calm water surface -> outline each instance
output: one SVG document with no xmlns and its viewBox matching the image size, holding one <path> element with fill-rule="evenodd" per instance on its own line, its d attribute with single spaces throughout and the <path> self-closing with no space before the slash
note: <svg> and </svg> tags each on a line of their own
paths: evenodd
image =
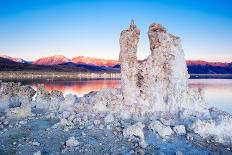
<svg viewBox="0 0 232 155">
<path fill-rule="evenodd" d="M 211 105 L 228 112 L 232 114 L 232 79 L 190 79 L 189 82 L 189 86 L 193 88 L 202 88 L 204 91 L 206 102 L 207 102 Z M 103 88 L 119 88 L 120 86 L 120 81 L 118 80 L 85 80 L 81 81 L 39 81 L 41 82 L 32 81 L 22 82 L 31 85 L 32 87 L 36 89 L 38 85 L 39 84 L 44 83 L 46 88 L 46 89 L 50 91 L 54 89 L 59 90 L 66 94 L 70 93 L 75 94 L 78 96 L 83 96 L 83 95 L 92 91 L 97 91 Z"/>
</svg>

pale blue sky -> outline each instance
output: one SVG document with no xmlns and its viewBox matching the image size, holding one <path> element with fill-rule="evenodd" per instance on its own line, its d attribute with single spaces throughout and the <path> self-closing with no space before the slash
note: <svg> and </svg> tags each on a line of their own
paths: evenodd
<svg viewBox="0 0 232 155">
<path fill-rule="evenodd" d="M 147 32 L 148 28 L 151 23 L 156 22 L 163 24 L 169 31 L 169 32 L 181 37 L 185 54 L 187 59 L 225 60 L 232 59 L 232 2 L 228 0 L 159 0 L 107 0 L 19 0 L 0 0 L 0 53 L 16 57 L 21 57 L 27 60 L 34 60 L 40 57 L 61 54 L 70 58 L 81 55 L 86 56 L 113 59 L 117 59 L 119 52 L 119 36 L 121 31 L 129 26 L 131 19 L 134 19 L 136 23 L 141 30 L 141 38 L 139 44 L 139 48 L 138 55 L 140 59 L 144 58 L 150 53 Z"/>
</svg>

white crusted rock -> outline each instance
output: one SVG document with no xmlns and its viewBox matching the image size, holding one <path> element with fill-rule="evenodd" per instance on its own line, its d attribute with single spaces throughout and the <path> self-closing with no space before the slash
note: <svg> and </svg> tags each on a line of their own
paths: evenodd
<svg viewBox="0 0 232 155">
<path fill-rule="evenodd" d="M 41 152 L 39 151 L 35 152 L 34 151 L 33 155 L 41 155 Z"/>
<path fill-rule="evenodd" d="M 163 125 L 160 121 L 155 121 L 153 122 L 149 125 L 149 127 L 150 129 L 159 134 L 162 138 L 166 138 L 173 134 L 173 133 L 172 129 L 168 126 Z"/>
<path fill-rule="evenodd" d="M 31 115 L 31 105 L 32 97 L 34 96 L 35 92 L 35 90 L 29 86 L 24 86 L 19 83 L 7 82 L 9 83 L 0 83 L 0 107 L 0 112 L 3 111 L 5 111 L 8 117 L 26 117 Z"/>
<path fill-rule="evenodd" d="M 197 119 L 190 127 L 194 132 L 198 134 L 202 137 L 207 139 L 210 138 L 210 139 L 213 138 L 213 141 L 226 144 L 231 144 L 232 140 L 232 135 L 231 137 L 232 129 L 232 118 L 229 114 L 225 114 L 220 112 L 218 112 L 218 116 L 216 118 L 208 120 L 203 120 Z"/>
<path fill-rule="evenodd" d="M 144 138 L 144 134 L 143 129 L 145 126 L 143 123 L 139 122 L 135 124 L 130 126 L 123 130 L 123 136 L 126 138 L 132 138 L 139 137 L 140 139 L 140 144 L 142 147 L 146 147 L 147 145 Z"/>
<path fill-rule="evenodd" d="M 140 31 L 134 23 L 133 20 L 130 25 L 129 29 L 125 30 L 122 31 L 120 37 L 120 50 L 119 59 L 121 66 L 121 82 L 122 92 L 124 99 L 124 104 L 128 105 L 132 105 L 137 103 L 137 97 L 139 94 L 139 90 L 138 90 L 136 85 L 137 79 L 138 70 L 137 53 L 137 47 L 139 39 Z"/>
<path fill-rule="evenodd" d="M 38 142 L 32 142 L 32 145 L 35 146 L 40 146 L 40 143 Z"/>
<path fill-rule="evenodd" d="M 72 111 L 76 108 L 74 107 L 76 102 L 77 102 L 77 97 L 75 95 L 71 94 L 67 94 L 62 102 L 60 102 L 59 111 L 67 111 L 74 112 Z"/>
<path fill-rule="evenodd" d="M 178 125 L 174 127 L 173 126 L 173 131 L 178 135 L 185 135 L 186 133 L 185 126 L 183 125 Z"/>
<path fill-rule="evenodd" d="M 114 116 L 112 114 L 108 114 L 104 119 L 105 124 L 106 123 L 110 123 L 114 121 Z"/>
<path fill-rule="evenodd" d="M 43 84 L 39 84 L 41 85 L 38 85 L 35 99 L 35 104 L 36 108 L 43 109 L 49 109 L 49 104 L 51 100 L 49 92 L 46 90 L 44 85 Z"/>
<path fill-rule="evenodd" d="M 71 136 L 73 137 L 71 137 L 67 140 L 65 144 L 66 144 L 67 147 L 75 147 L 79 145 L 79 142 L 74 138 L 76 137 Z"/>
</svg>

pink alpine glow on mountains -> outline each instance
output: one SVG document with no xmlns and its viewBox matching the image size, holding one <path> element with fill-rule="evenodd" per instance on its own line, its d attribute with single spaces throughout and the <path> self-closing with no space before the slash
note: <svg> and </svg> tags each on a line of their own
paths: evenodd
<svg viewBox="0 0 232 155">
<path fill-rule="evenodd" d="M 62 64 L 69 62 L 71 62 L 77 64 L 82 64 L 99 66 L 103 66 L 112 67 L 120 63 L 116 60 L 109 60 L 105 59 L 95 58 L 80 56 L 75 57 L 71 59 L 68 58 L 62 55 L 53 55 L 55 56 L 44 57 L 37 59 L 39 60 L 33 61 L 32 61 L 33 64 L 42 65 L 46 65 L 48 66 Z M 186 60 L 187 65 L 190 66 L 205 66 L 209 65 L 214 66 L 226 67 L 231 66 L 232 63 L 222 62 L 211 62 L 200 60 Z M 24 59 L 20 58 L 12 57 L 7 55 L 1 54 L 0 53 L 0 58 L 3 58 L 8 59 L 15 62 L 23 63 L 32 62 L 30 61 L 25 61 Z M 138 60 L 141 61 L 146 61 L 146 59 L 142 60 Z"/>
<path fill-rule="evenodd" d="M 45 57 L 41 58 L 33 62 L 33 64 L 42 65 L 53 65 L 62 64 L 70 61 L 71 60 L 62 55 L 53 55 L 55 56 Z"/>
<path fill-rule="evenodd" d="M 100 66 L 108 66 L 112 67 L 119 63 L 118 61 L 114 60 L 110 60 L 95 58 L 86 57 L 82 56 L 79 56 L 72 59 L 73 64 L 74 63 L 79 64 L 86 64 Z"/>
<path fill-rule="evenodd" d="M 24 59 L 13 57 L 6 55 L 0 54 L 0 58 L 3 58 L 8 59 L 15 62 L 24 63 L 26 62 Z"/>
<path fill-rule="evenodd" d="M 65 63 L 70 62 L 77 64 L 83 64 L 99 66 L 109 66 L 111 67 L 116 65 L 117 63 L 118 65 L 118 61 L 114 60 L 110 60 L 95 58 L 93 58 L 81 56 L 76 57 L 72 59 L 69 59 L 62 55 L 53 55 L 55 56 L 45 57 L 41 58 L 33 62 L 33 64 L 42 65 L 54 65 L 61 64 Z"/>
</svg>

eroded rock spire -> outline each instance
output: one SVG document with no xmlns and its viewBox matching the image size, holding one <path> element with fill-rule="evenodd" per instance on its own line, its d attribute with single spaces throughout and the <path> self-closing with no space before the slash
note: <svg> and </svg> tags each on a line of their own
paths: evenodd
<svg viewBox="0 0 232 155">
<path fill-rule="evenodd" d="M 127 29 L 122 31 L 120 37 L 120 52 L 119 59 L 121 66 L 121 73 L 122 71 L 121 78 L 122 78 L 121 83 L 123 95 L 126 104 L 131 104 L 135 103 L 136 97 L 138 94 L 138 90 L 136 89 L 137 71 L 138 73 L 137 66 L 138 68 L 137 61 L 137 47 L 139 39 L 140 31 L 135 24 L 133 20 L 132 21 L 130 27 Z"/>
<path fill-rule="evenodd" d="M 144 111 L 144 106 L 147 110 L 158 111 L 164 111 L 168 108 L 173 109 L 177 109 L 173 107 L 182 105 L 190 101 L 191 96 L 188 95 L 189 92 L 187 84 L 187 80 L 189 76 L 187 70 L 186 63 L 184 57 L 184 52 L 181 46 L 180 38 L 168 33 L 166 29 L 162 25 L 154 23 L 150 25 L 148 33 L 150 44 L 151 53 L 146 60 L 147 61 L 138 62 L 137 57 L 137 46 L 139 39 L 140 32 L 133 20 L 128 30 L 123 30 L 120 37 L 120 53 L 119 60 L 121 64 L 121 80 L 122 92 L 124 99 L 124 103 L 127 105 L 132 105 L 136 104 L 137 110 L 141 106 L 142 110 L 140 111 Z"/>
</svg>

